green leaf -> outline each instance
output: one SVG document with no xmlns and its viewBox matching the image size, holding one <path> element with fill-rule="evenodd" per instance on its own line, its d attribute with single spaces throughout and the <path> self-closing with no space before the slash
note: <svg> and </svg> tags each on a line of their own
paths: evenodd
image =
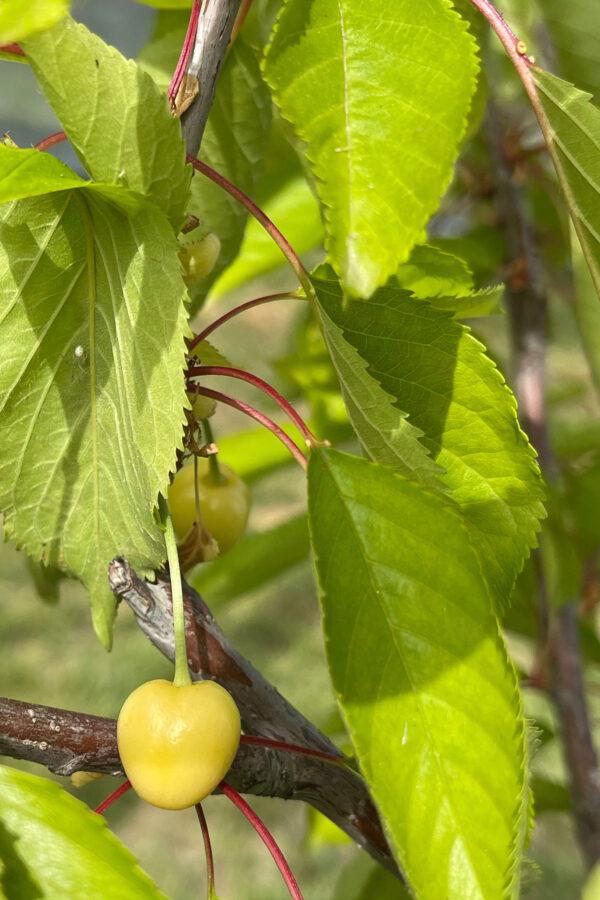
<svg viewBox="0 0 600 900">
<path fill-rule="evenodd" d="M 152 517 L 158 493 L 166 491 L 177 447 L 181 445 L 185 391 L 181 374 L 184 363 L 185 297 L 176 242 L 168 222 L 154 207 L 129 217 L 94 189 L 82 188 L 19 201 L 2 207 L 0 222 L 0 343 L 5 349 L 0 358 L 0 411 L 4 426 L 0 440 L 0 508 L 4 510 L 6 533 L 33 556 L 77 575 L 90 590 L 95 628 L 105 645 L 110 645 L 115 602 L 107 586 L 106 567 L 115 554 L 124 554 L 135 567 L 154 567 L 164 559 L 164 541 Z"/>
<path fill-rule="evenodd" d="M 122 186 L 149 198 L 167 216 L 174 227 L 179 228 L 184 220 L 188 200 L 191 169 L 185 165 L 185 149 L 179 121 L 172 117 L 166 98 L 149 76 L 132 61 L 124 58 L 119 52 L 70 18 L 65 18 L 51 29 L 26 41 L 24 48 L 37 80 L 81 161 L 94 180 Z"/>
<path fill-rule="evenodd" d="M 436 308 L 454 311 L 454 317 L 460 319 L 478 316 L 500 314 L 502 310 L 499 304 L 504 290 L 503 284 L 475 291 L 472 272 L 463 260 L 456 256 L 431 245 L 420 245 L 414 248 L 408 261 L 399 268 L 396 275 L 399 285 L 422 299 L 428 299 Z"/>
<path fill-rule="evenodd" d="M 309 550 L 308 531 L 306 516 L 299 516 L 268 531 L 248 536 L 223 557 L 219 557 L 210 564 L 199 566 L 192 585 L 205 597 L 212 609 L 223 605 L 265 584 L 307 558 Z"/>
<path fill-rule="evenodd" d="M 376 13 L 362 0 L 286 0 L 265 57 L 264 71 L 278 107 L 306 146 L 326 224 L 326 250 L 347 294 L 367 298 L 406 260 L 413 245 L 423 240 L 425 226 L 448 184 L 466 122 L 477 71 L 476 46 L 464 23 L 445 0 L 380 0 Z"/>
<path fill-rule="evenodd" d="M 62 162 L 52 155 L 33 149 L 22 149 L 10 147 L 0 143 L 0 204 L 13 200 L 37 196 L 52 192 L 85 186 L 86 182 Z"/>
<path fill-rule="evenodd" d="M 50 27 L 67 15 L 70 5 L 69 0 L 3 0 L 0 9 L 0 43 L 20 42 L 32 34 Z"/>
<path fill-rule="evenodd" d="M 92 900 L 105 900 L 110 897 L 126 900 L 165 900 L 165 896 L 139 867 L 135 859 L 123 844 L 107 829 L 105 821 L 55 783 L 5 766 L 0 766 L 0 861 L 0 888 L 10 900 L 23 900 L 27 898 L 46 898 L 50 900 L 79 900 L 83 896 Z"/>
<path fill-rule="evenodd" d="M 339 283 L 328 266 L 322 266 L 311 276 L 319 301 L 318 314 L 331 358 L 338 374 L 349 418 L 362 445 L 370 457 L 420 481 L 432 483 L 441 471 L 433 462 L 420 440 L 424 434 L 408 421 L 406 413 L 396 407 L 393 396 L 382 388 L 369 372 L 367 363 L 346 335 L 340 324 L 344 317 L 340 303 L 338 322 L 335 316 L 332 303 L 328 302 L 331 296 L 338 300 Z M 333 281 L 324 280 L 329 275 Z M 333 286 L 334 294 L 330 295 Z"/>
<path fill-rule="evenodd" d="M 508 897 L 520 860 L 528 794 L 525 781 L 526 747 L 517 681 L 491 610 L 488 592 L 459 513 L 443 498 L 383 467 L 334 451 L 312 452 L 308 470 L 309 522 L 322 602 L 327 653 L 332 679 L 362 770 L 395 844 L 400 864 L 419 900 Z"/>
<path fill-rule="evenodd" d="M 600 297 L 600 110 L 590 102 L 590 95 L 579 90 L 572 85 L 541 69 L 533 69 L 532 74 L 541 104 L 543 113 L 540 123 L 549 146 L 566 202 L 597 292 Z"/>
<path fill-rule="evenodd" d="M 450 313 L 438 309 L 400 289 L 393 280 L 367 301 L 354 300 L 344 305 L 341 287 L 329 267 L 320 267 L 313 279 L 319 302 L 319 314 L 346 397 L 350 377 L 358 386 L 350 398 L 349 416 L 370 458 L 408 473 L 406 467 L 393 462 L 387 450 L 372 440 L 373 412 L 361 397 L 377 392 L 384 398 L 375 409 L 376 415 L 401 420 L 408 415 L 414 433 L 439 467 L 438 481 L 450 490 L 461 510 L 495 602 L 499 609 L 507 602 L 514 580 L 535 541 L 539 518 L 544 514 L 542 503 L 543 492 L 534 453 L 518 425 L 515 400 L 497 369 L 468 329 L 454 321 Z M 350 351 L 355 355 L 350 376 L 346 373 Z M 361 400 L 357 415 L 356 398 Z M 339 347 L 344 346 L 344 359 Z"/>
<path fill-rule="evenodd" d="M 299 255 L 304 253 L 316 246 L 322 241 L 322 227 L 318 204 L 305 178 L 300 175 L 291 180 L 264 204 L 263 208 L 268 217 L 274 222 Z M 224 271 L 211 292 L 211 297 L 219 297 L 241 284 L 270 272 L 285 264 L 285 260 L 279 248 L 258 222 L 252 218 L 247 225 L 239 255 L 232 265 Z"/>
<path fill-rule="evenodd" d="M 583 890 L 582 900 L 600 900 L 600 864 L 596 864 L 588 877 Z"/>
</svg>

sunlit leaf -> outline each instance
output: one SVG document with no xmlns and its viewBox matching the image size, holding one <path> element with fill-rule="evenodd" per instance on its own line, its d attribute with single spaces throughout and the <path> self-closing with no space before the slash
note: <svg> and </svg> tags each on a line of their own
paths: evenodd
<svg viewBox="0 0 600 900">
<path fill-rule="evenodd" d="M 33 898 L 41 900 L 81 900 L 82 895 L 91 900 L 106 900 L 111 897 L 127 900 L 166 900 L 165 896 L 139 867 L 131 853 L 107 828 L 104 820 L 54 782 L 0 765 L 0 888 L 10 900 Z"/>
<path fill-rule="evenodd" d="M 405 261 L 413 245 L 423 240 L 425 226 L 450 180 L 452 168 L 465 128 L 477 70 L 475 44 L 464 23 L 445 0 L 381 0 L 375 13 L 364 0 L 288 0 L 283 7 L 265 57 L 265 73 L 283 117 L 290 121 L 306 149 L 325 217 L 326 250 L 347 294 L 368 297 Z"/>
<path fill-rule="evenodd" d="M 0 6 L 0 43 L 20 42 L 35 32 L 41 31 L 53 25 L 67 14 L 70 6 L 69 0 L 4 0 Z"/>
<path fill-rule="evenodd" d="M 309 521 L 323 609 L 327 653 L 332 678 L 362 770 L 393 839 L 401 866 L 418 898 L 446 900 L 508 896 L 521 859 L 528 804 L 524 726 L 516 677 L 501 639 L 480 568 L 459 514 L 442 495 L 434 494 L 385 468 L 335 451 L 314 451 L 309 462 Z"/>
</svg>

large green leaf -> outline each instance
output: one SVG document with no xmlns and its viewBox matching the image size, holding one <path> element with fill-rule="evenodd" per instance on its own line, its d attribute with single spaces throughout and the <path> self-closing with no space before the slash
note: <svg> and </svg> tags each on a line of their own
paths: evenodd
<svg viewBox="0 0 600 900">
<path fill-rule="evenodd" d="M 363 772 L 392 836 L 402 868 L 419 900 L 455 900 L 507 897 L 520 860 L 528 793 L 525 782 L 526 748 L 517 679 L 507 656 L 480 569 L 460 517 L 441 494 L 434 494 L 381 466 L 334 451 L 313 452 L 308 469 L 310 529 L 323 607 L 327 654 L 333 682 Z"/>
<path fill-rule="evenodd" d="M 53 25 L 67 14 L 70 4 L 69 0 L 3 0 L 0 9 L 0 43 L 8 43 L 21 41 L 33 33 L 43 30 Z"/>
<path fill-rule="evenodd" d="M 86 182 L 61 161 L 51 155 L 32 149 L 22 149 L 10 147 L 0 143 L 0 204 L 12 200 L 37 196 L 54 191 L 86 186 Z"/>
<path fill-rule="evenodd" d="M 158 492 L 166 490 L 177 446 L 181 444 L 185 392 L 181 372 L 184 362 L 185 296 L 175 238 L 167 220 L 155 208 L 128 215 L 103 196 L 100 185 L 65 191 L 59 178 L 56 193 L 3 205 L 0 217 L 0 411 L 0 507 L 5 513 L 6 533 L 35 558 L 66 569 L 82 579 L 91 593 L 93 622 L 100 637 L 109 646 L 115 602 L 107 586 L 106 567 L 114 555 L 122 554 L 140 567 L 156 566 L 164 556 L 162 535 L 152 518 Z"/>
<path fill-rule="evenodd" d="M 269 93 L 261 77 L 256 52 L 238 38 L 228 54 L 219 77 L 214 100 L 203 137 L 200 158 L 252 197 L 260 172 L 270 127 L 271 103 Z M 200 226 L 196 234 L 216 233 L 221 242 L 221 253 L 210 275 L 191 286 L 192 312 L 198 308 L 210 287 L 237 255 L 241 245 L 248 215 L 244 208 L 219 187 L 197 172 L 192 181 L 192 194 L 186 209 L 200 218 Z M 140 65 L 150 73 L 160 87 L 166 87 L 178 58 L 187 25 L 187 15 L 183 14 L 168 20 L 169 27 L 159 33 L 140 55 Z M 193 231 L 189 236 L 190 242 L 197 239 Z"/>
<path fill-rule="evenodd" d="M 283 116 L 290 121 L 303 143 L 314 174 L 326 224 L 326 249 L 348 295 L 367 297 L 405 261 L 413 245 L 423 240 L 425 226 L 449 181 L 465 126 L 477 70 L 475 44 L 464 23 L 445 0 L 381 0 L 374 8 L 363 0 L 286 0 L 265 58 L 265 74 Z"/>
<path fill-rule="evenodd" d="M 178 229 L 182 223 L 189 193 L 190 168 L 185 166 L 185 149 L 179 121 L 172 117 L 166 98 L 150 77 L 137 66 L 84 27 L 67 17 L 49 30 L 28 39 L 24 45 L 28 60 L 46 97 L 83 164 L 94 180 L 123 186 L 150 198 Z"/>
<path fill-rule="evenodd" d="M 421 446 L 431 454 L 431 460 L 443 469 L 437 479 L 445 485 L 462 511 L 497 608 L 506 604 L 516 576 L 535 541 L 538 520 L 543 514 L 543 493 L 534 453 L 518 425 L 515 399 L 480 343 L 448 313 L 400 289 L 393 280 L 367 301 L 357 300 L 344 304 L 341 286 L 330 268 L 321 266 L 313 279 L 319 302 L 319 313 L 332 357 L 340 375 L 350 417 L 369 456 L 380 463 L 391 464 L 407 475 L 407 467 L 393 461 L 386 447 L 373 440 L 374 415 L 401 422 L 406 415 Z M 362 399 L 378 393 L 380 398 L 374 409 Z"/>
<path fill-rule="evenodd" d="M 54 782 L 0 765 L 0 896 L 3 890 L 8 900 L 23 900 L 37 898 L 48 900 L 106 900 L 111 897 L 123 900 L 159 900 L 165 897 L 139 867 L 133 856 L 107 828 L 104 820 Z"/>
<path fill-rule="evenodd" d="M 590 95 L 579 90 L 572 85 L 541 69 L 533 69 L 532 73 L 537 89 L 543 112 L 541 124 L 552 155 L 562 189 L 597 292 L 600 296 L 600 110 L 590 102 Z"/>
</svg>

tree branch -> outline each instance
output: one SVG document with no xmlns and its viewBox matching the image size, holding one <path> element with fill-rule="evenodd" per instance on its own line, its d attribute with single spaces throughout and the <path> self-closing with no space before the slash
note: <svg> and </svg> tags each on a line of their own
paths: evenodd
<svg viewBox="0 0 600 900">
<path fill-rule="evenodd" d="M 242 744 L 226 780 L 239 792 L 306 801 L 327 816 L 388 870 L 401 877 L 384 835 L 377 812 L 362 779 L 350 769 L 313 757 L 259 746 Z M 335 745 L 278 693 L 226 639 L 200 596 L 184 583 L 188 658 L 192 679 L 215 678 L 230 691 L 239 707 L 244 731 L 249 734 L 292 743 L 342 757 Z M 123 775 L 116 742 L 116 724 L 114 720 L 12 700 L 0 699 L 0 755 L 37 762 L 59 775 L 70 775 L 77 769 Z M 163 573 L 154 584 L 141 580 L 124 559 L 116 558 L 109 567 L 109 582 L 112 590 L 132 608 L 141 629 L 151 641 L 170 660 L 174 660 L 174 645 L 170 585 Z"/>
<path fill-rule="evenodd" d="M 189 79 L 197 79 L 199 92 L 189 107 L 182 115 L 182 129 L 188 155 L 197 156 L 213 99 L 220 70 L 226 54 L 235 20 L 242 0 L 204 0 L 200 11 L 194 47 L 185 71 Z"/>
</svg>

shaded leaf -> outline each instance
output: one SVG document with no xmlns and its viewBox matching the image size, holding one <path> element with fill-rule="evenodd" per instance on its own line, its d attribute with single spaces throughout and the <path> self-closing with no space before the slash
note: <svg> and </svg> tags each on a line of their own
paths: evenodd
<svg viewBox="0 0 600 900">
<path fill-rule="evenodd" d="M 185 165 L 185 149 L 179 121 L 172 117 L 166 98 L 149 76 L 132 61 L 124 58 L 119 52 L 70 18 L 65 18 L 51 29 L 28 39 L 24 45 L 28 60 L 45 95 L 81 161 L 94 180 L 122 186 L 150 198 L 177 229 L 182 225 L 188 197 L 191 169 Z"/>
<path fill-rule="evenodd" d="M 569 0 L 568 15 L 565 15 L 565 7 L 564 0 L 541 0 L 540 4 L 545 26 L 549 31 L 553 42 L 557 50 L 561 73 L 567 78 L 595 96 L 596 102 L 600 99 L 600 74 L 598 64 L 600 57 L 600 21 L 596 0 Z"/>
<path fill-rule="evenodd" d="M 134 566 L 153 567 L 164 557 L 164 539 L 152 516 L 158 493 L 166 490 L 177 446 L 181 445 L 185 392 L 181 372 L 184 364 L 185 296 L 175 238 L 167 220 L 155 209 L 128 216 L 92 186 L 5 204 L 0 213 L 0 341 L 5 350 L 0 359 L 0 405 L 3 427 L 0 437 L 0 506 L 5 512 L 6 534 L 33 557 L 72 572 L 84 582 L 91 593 L 93 623 L 104 644 L 110 645 L 115 601 L 107 586 L 106 567 L 115 554 L 124 554 Z"/>
<path fill-rule="evenodd" d="M 347 294 L 367 297 L 392 275 L 416 242 L 423 240 L 425 226 L 449 182 L 459 143 L 464 133 L 477 70 L 475 44 L 464 23 L 444 0 L 381 0 L 375 16 L 364 0 L 290 0 L 284 5 L 266 53 L 264 69 L 278 107 L 306 146 L 306 155 L 312 167 L 326 225 L 326 250 Z"/>
<path fill-rule="evenodd" d="M 517 681 L 491 610 L 488 593 L 460 516 L 442 495 L 434 494 L 383 467 L 337 451 L 313 451 L 309 464 L 309 521 L 323 609 L 327 652 L 333 683 L 346 718 L 360 765 L 393 839 L 402 869 L 419 899 L 507 897 L 521 860 L 529 794 L 525 781 L 526 746 Z"/>
<path fill-rule="evenodd" d="M 10 900 L 45 898 L 49 900 L 79 900 L 83 896 L 92 900 L 105 900 L 110 896 L 122 900 L 167 900 L 139 866 L 131 853 L 107 828 L 105 820 L 51 781 L 0 765 L 0 888 Z"/>
<path fill-rule="evenodd" d="M 313 278 L 319 301 L 319 313 L 347 401 L 349 377 L 359 385 L 350 397 L 349 416 L 370 458 L 395 467 L 406 474 L 406 466 L 401 467 L 372 439 L 371 406 L 361 399 L 378 390 L 381 397 L 375 413 L 382 416 L 382 402 L 389 422 L 406 416 L 421 446 L 431 454 L 431 461 L 443 468 L 437 480 L 448 489 L 461 509 L 493 598 L 499 609 L 507 602 L 516 576 L 535 541 L 539 518 L 543 516 L 543 492 L 534 453 L 518 425 L 515 399 L 480 343 L 448 314 L 398 288 L 392 280 L 368 301 L 354 300 L 344 306 L 340 284 L 328 267 L 321 267 Z M 345 355 L 354 354 L 352 374 L 348 377 L 337 346 L 343 346 Z M 356 399 L 359 395 L 361 404 L 357 416 Z"/>
</svg>

